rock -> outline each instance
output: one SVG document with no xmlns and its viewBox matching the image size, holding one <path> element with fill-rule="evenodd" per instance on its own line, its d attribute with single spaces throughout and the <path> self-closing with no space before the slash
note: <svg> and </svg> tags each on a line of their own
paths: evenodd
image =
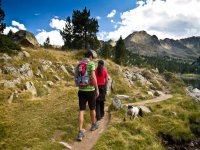
<svg viewBox="0 0 200 150">
<path fill-rule="evenodd" d="M 154 94 L 154 96 L 160 96 L 160 93 L 157 91 L 155 91 Z"/>
<path fill-rule="evenodd" d="M 25 58 L 29 58 L 30 56 L 31 55 L 27 52 L 25 51 L 21 51 L 23 52 L 19 52 L 17 56 L 14 57 L 18 60 L 21 60 Z"/>
<path fill-rule="evenodd" d="M 112 90 L 113 92 L 113 85 L 114 87 L 113 82 L 113 81 L 111 77 L 109 75 L 108 79 L 107 88 L 107 93 L 108 95 L 111 94 Z"/>
<path fill-rule="evenodd" d="M 143 110 L 142 111 L 149 113 L 152 112 L 150 108 L 145 106 L 137 106 L 139 107 Z"/>
<path fill-rule="evenodd" d="M 2 70 L 0 68 L 0 74 L 2 74 Z"/>
<path fill-rule="evenodd" d="M 15 59 L 20 60 L 21 60 L 25 57 L 24 56 L 23 52 L 19 52 L 17 56 L 15 56 Z"/>
<path fill-rule="evenodd" d="M 59 143 L 66 147 L 66 148 L 71 149 L 73 148 L 67 143 L 65 142 L 57 142 Z"/>
<path fill-rule="evenodd" d="M 45 71 L 49 69 L 52 64 L 52 62 L 48 60 L 39 60 L 39 61 L 41 64 L 40 68 L 39 66 L 40 70 Z"/>
<path fill-rule="evenodd" d="M 35 74 L 36 76 L 41 78 L 42 80 L 44 77 L 40 70 L 38 69 L 36 73 Z"/>
<path fill-rule="evenodd" d="M 62 80 L 59 78 L 61 77 L 59 77 L 56 75 L 52 76 L 58 81 Z"/>
<path fill-rule="evenodd" d="M 33 33 L 26 31 L 22 30 L 18 30 L 20 31 L 17 31 L 14 35 L 13 39 L 15 42 L 24 46 L 35 47 L 39 46 L 38 42 L 35 37 Z"/>
<path fill-rule="evenodd" d="M 17 69 L 15 67 L 11 66 L 5 66 L 3 69 L 3 73 L 7 74 L 18 75 L 19 73 Z"/>
<path fill-rule="evenodd" d="M 60 67 L 62 71 L 68 75 L 69 75 L 69 73 L 65 67 L 66 66 L 62 65 Z"/>
<path fill-rule="evenodd" d="M 4 62 L 8 62 L 8 60 L 13 59 L 11 57 L 4 53 L 2 57 L 0 57 L 0 61 L 1 60 Z"/>
<path fill-rule="evenodd" d="M 116 97 L 122 100 L 123 98 L 123 100 L 128 99 L 131 97 L 127 95 L 116 95 Z"/>
<path fill-rule="evenodd" d="M 116 96 L 115 96 L 112 102 L 113 106 L 118 109 L 121 109 L 122 107 L 122 105 L 120 99 Z"/>
<path fill-rule="evenodd" d="M 26 51 L 22 51 L 25 57 L 28 58 L 30 57 L 30 54 Z"/>
<path fill-rule="evenodd" d="M 89 50 L 93 53 L 93 57 L 96 58 L 97 58 L 97 54 L 96 51 L 92 50 Z"/>
<path fill-rule="evenodd" d="M 51 81 L 47 81 L 47 85 L 51 87 L 55 86 L 53 85 L 55 84 Z"/>
<path fill-rule="evenodd" d="M 147 91 L 148 95 L 153 96 L 154 96 L 154 95 L 152 91 L 148 91 L 148 93 Z"/>
<path fill-rule="evenodd" d="M 16 83 L 11 80 L 12 81 L 4 80 L 0 82 L 2 82 L 4 81 L 4 87 L 9 88 L 15 88 L 16 87 Z"/>
<path fill-rule="evenodd" d="M 26 147 L 24 147 L 23 150 L 32 150 L 30 148 Z"/>
<path fill-rule="evenodd" d="M 31 81 L 27 81 L 29 82 L 26 82 L 25 87 L 26 90 L 32 93 L 33 96 L 37 96 L 37 91 L 34 85 Z"/>
<path fill-rule="evenodd" d="M 14 93 L 13 93 L 9 96 L 8 103 L 11 104 L 12 103 L 14 95 Z"/>
<path fill-rule="evenodd" d="M 22 65 L 21 66 L 19 69 L 20 74 L 24 77 L 21 77 L 27 79 L 28 78 L 32 78 L 33 76 L 33 72 L 31 68 L 30 69 L 30 64 L 27 63 Z"/>
</svg>

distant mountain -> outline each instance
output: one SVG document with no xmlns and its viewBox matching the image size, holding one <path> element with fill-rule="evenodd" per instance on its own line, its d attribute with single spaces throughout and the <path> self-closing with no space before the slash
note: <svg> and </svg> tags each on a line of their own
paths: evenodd
<svg viewBox="0 0 200 150">
<path fill-rule="evenodd" d="M 127 49 L 133 52 L 133 53 L 137 53 L 141 55 L 150 56 L 156 56 L 163 57 L 165 56 L 173 58 L 184 59 L 189 60 L 193 60 L 200 56 L 200 37 L 191 37 L 183 39 L 177 40 L 167 38 L 163 40 L 159 40 L 156 35 L 151 36 L 145 31 L 141 31 L 137 32 L 134 32 L 124 39 L 125 44 Z"/>
</svg>

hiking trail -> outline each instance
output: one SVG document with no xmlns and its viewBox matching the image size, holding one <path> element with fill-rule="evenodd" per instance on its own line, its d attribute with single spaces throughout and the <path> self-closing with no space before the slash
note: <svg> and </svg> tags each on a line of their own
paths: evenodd
<svg viewBox="0 0 200 150">
<path fill-rule="evenodd" d="M 81 142 L 76 141 L 71 145 L 71 149 L 74 150 L 83 150 L 81 149 L 87 150 L 91 150 L 92 148 L 97 142 L 100 137 L 107 127 L 111 119 L 111 115 L 109 114 L 108 109 L 106 109 L 104 119 L 101 120 L 100 124 L 98 129 L 94 131 L 90 131 L 90 126 L 86 129 L 85 134 L 85 136 Z M 138 102 L 126 104 L 127 105 L 145 105 L 143 104 L 158 102 L 166 100 L 172 98 L 172 95 L 170 94 L 163 94 L 160 96 L 149 100 L 141 101 L 143 102 Z"/>
</svg>

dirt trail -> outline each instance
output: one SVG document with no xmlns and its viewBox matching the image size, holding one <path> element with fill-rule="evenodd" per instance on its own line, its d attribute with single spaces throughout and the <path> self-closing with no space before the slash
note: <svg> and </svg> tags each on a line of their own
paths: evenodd
<svg viewBox="0 0 200 150">
<path fill-rule="evenodd" d="M 90 127 L 89 126 L 86 130 L 84 139 L 80 142 L 74 142 L 74 143 L 72 146 L 71 144 L 72 150 L 91 150 L 92 148 L 96 143 L 100 137 L 101 135 L 107 127 L 110 121 L 111 117 L 107 110 L 106 111 L 104 119 L 102 119 L 100 125 L 98 129 L 94 131 L 89 131 Z M 145 105 L 143 104 L 158 102 L 166 100 L 173 97 L 169 94 L 162 94 L 162 95 L 156 98 L 155 98 L 148 100 L 140 102 L 132 103 L 129 104 L 133 105 Z M 126 105 L 128 105 L 127 103 Z"/>
</svg>

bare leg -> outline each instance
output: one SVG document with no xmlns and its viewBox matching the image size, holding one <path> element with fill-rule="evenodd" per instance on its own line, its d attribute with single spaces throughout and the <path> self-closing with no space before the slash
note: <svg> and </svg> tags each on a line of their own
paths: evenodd
<svg viewBox="0 0 200 150">
<path fill-rule="evenodd" d="M 79 121 L 79 131 L 84 130 L 83 128 L 84 116 L 84 111 L 79 111 L 79 117 L 78 115 Z"/>
<path fill-rule="evenodd" d="M 94 110 L 90 110 L 90 112 L 91 122 L 94 123 L 96 122 L 96 111 Z"/>
</svg>

